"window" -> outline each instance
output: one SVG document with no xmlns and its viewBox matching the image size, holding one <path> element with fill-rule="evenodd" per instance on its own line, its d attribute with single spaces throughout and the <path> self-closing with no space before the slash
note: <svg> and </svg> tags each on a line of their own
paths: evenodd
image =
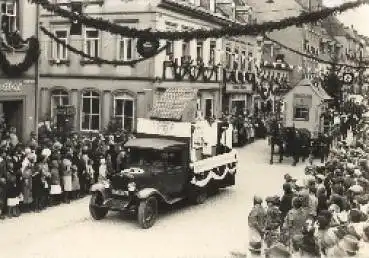
<svg viewBox="0 0 369 258">
<path fill-rule="evenodd" d="M 226 47 L 225 57 L 226 67 L 229 68 L 231 67 L 231 51 L 230 47 Z"/>
<path fill-rule="evenodd" d="M 85 52 L 91 56 L 96 57 L 100 56 L 99 55 L 99 32 L 98 30 L 94 30 L 86 29 L 85 34 Z"/>
<path fill-rule="evenodd" d="M 122 128 L 128 131 L 133 131 L 134 127 L 134 102 L 133 98 L 128 95 L 119 95 L 121 96 L 116 96 L 114 99 L 114 117 L 116 118 L 117 122 L 121 127 Z"/>
<path fill-rule="evenodd" d="M 241 70 L 246 70 L 246 51 L 242 51 L 241 54 Z"/>
<path fill-rule="evenodd" d="M 207 98 L 209 99 L 205 99 L 205 118 L 209 118 L 213 117 L 214 113 L 213 106 L 213 99 L 211 98 Z"/>
<path fill-rule="evenodd" d="M 190 56 L 190 46 L 189 41 L 183 41 L 182 46 L 182 56 Z"/>
<path fill-rule="evenodd" d="M 305 106 L 295 106 L 294 115 L 294 120 L 299 120 L 308 121 L 309 119 L 309 107 Z"/>
<path fill-rule="evenodd" d="M 129 61 L 133 59 L 134 58 L 135 50 L 135 40 L 131 38 L 125 38 L 121 37 L 119 41 L 119 52 L 118 59 L 124 61 Z"/>
<path fill-rule="evenodd" d="M 170 57 L 171 58 L 173 57 L 174 51 L 174 42 L 172 41 L 168 41 L 167 43 L 166 52 L 166 56 Z"/>
<path fill-rule="evenodd" d="M 215 56 L 216 46 L 216 42 L 215 40 L 211 40 L 210 43 L 210 47 L 209 62 L 210 65 L 215 65 Z"/>
<path fill-rule="evenodd" d="M 64 46 L 55 42 L 57 41 L 52 41 L 52 59 L 57 60 L 67 60 L 67 48 L 63 47 Z M 55 34 L 58 39 L 66 43 L 68 43 L 68 31 L 64 29 L 62 30 L 55 30 Z"/>
<path fill-rule="evenodd" d="M 70 105 L 69 104 L 69 97 L 68 92 L 64 90 L 59 89 L 57 90 L 53 90 L 51 93 L 51 117 L 54 117 L 55 112 L 57 107 L 60 106 Z"/>
<path fill-rule="evenodd" d="M 203 42 L 198 40 L 197 43 L 197 49 L 196 47 L 197 51 L 197 58 L 203 59 Z"/>
<path fill-rule="evenodd" d="M 17 3 L 15 2 L 4 2 L 6 3 L 1 3 L 1 15 L 6 17 L 4 17 L 8 31 L 9 32 L 13 32 L 17 30 Z"/>
<path fill-rule="evenodd" d="M 100 126 L 100 96 L 98 93 L 91 91 L 87 91 L 82 94 L 82 104 L 81 125 L 81 130 L 88 131 L 95 131 L 99 130 Z"/>
</svg>

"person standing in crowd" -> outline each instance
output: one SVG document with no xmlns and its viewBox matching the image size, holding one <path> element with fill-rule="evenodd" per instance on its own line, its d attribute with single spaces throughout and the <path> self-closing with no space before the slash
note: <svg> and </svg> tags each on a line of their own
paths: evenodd
<svg viewBox="0 0 369 258">
<path fill-rule="evenodd" d="M 70 203 L 71 194 L 72 190 L 72 172 L 71 168 L 72 164 L 70 158 L 68 156 L 63 159 L 62 164 L 63 187 L 64 201 L 66 203 Z"/>
<path fill-rule="evenodd" d="M 254 205 L 248 216 L 249 236 L 249 250 L 253 253 L 260 254 L 262 246 L 262 241 L 264 233 L 264 229 L 266 220 L 266 212 L 264 208 L 262 207 L 262 203 L 263 201 L 261 197 L 255 196 L 253 201 Z"/>
<path fill-rule="evenodd" d="M 53 205 L 59 204 L 61 200 L 60 201 L 60 197 L 62 193 L 60 177 L 59 165 L 58 160 L 54 159 L 51 162 L 51 168 L 50 172 L 51 176 L 50 181 L 51 185 L 50 189 L 51 203 Z"/>
<path fill-rule="evenodd" d="M 6 165 L 6 161 L 4 159 L 4 153 L 6 152 L 2 152 L 0 156 L 0 219 L 5 219 L 6 203 L 7 177 Z"/>
<path fill-rule="evenodd" d="M 72 198 L 75 199 L 79 199 L 80 197 L 80 184 L 78 174 L 78 169 L 77 165 L 73 164 L 71 167 L 72 183 Z"/>
<path fill-rule="evenodd" d="M 23 205 L 24 211 L 30 211 L 32 203 L 33 203 L 33 193 L 32 189 L 33 177 L 33 170 L 34 168 L 32 163 L 28 163 L 24 169 L 22 174 L 23 180 L 22 190 L 23 198 Z"/>
<path fill-rule="evenodd" d="M 16 171 L 14 171 L 14 165 L 11 161 L 7 161 L 7 196 L 8 216 L 11 217 L 17 217 L 20 215 L 19 202 L 19 197 L 20 193 L 19 188 L 19 179 L 16 173 Z"/>
</svg>

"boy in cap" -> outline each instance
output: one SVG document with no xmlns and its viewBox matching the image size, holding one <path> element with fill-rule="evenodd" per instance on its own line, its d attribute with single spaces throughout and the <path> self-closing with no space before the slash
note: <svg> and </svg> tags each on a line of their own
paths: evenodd
<svg viewBox="0 0 369 258">
<path fill-rule="evenodd" d="M 266 212 L 264 208 L 262 207 L 262 203 L 263 201 L 261 197 L 255 196 L 254 197 L 253 203 L 254 205 L 248 216 L 249 236 L 249 250 L 252 252 L 259 252 L 261 249 L 261 245 L 264 232 L 265 223 L 266 217 Z"/>
</svg>

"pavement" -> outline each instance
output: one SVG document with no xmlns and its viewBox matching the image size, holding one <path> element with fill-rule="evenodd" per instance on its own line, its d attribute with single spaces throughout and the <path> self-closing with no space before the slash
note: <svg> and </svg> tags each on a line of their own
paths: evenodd
<svg viewBox="0 0 369 258">
<path fill-rule="evenodd" d="M 159 219 L 153 227 L 147 230 L 140 229 L 134 218 L 114 212 L 109 213 L 107 217 L 100 221 L 94 221 L 90 216 L 88 209 L 89 197 L 71 203 L 49 208 L 41 213 L 22 214 L 21 217 L 0 221 L 0 258 L 6 258 L 99 258 L 103 257 L 116 258 L 152 258 L 156 257 L 167 258 L 206 258 L 231 257 L 231 252 L 245 253 L 247 249 L 248 228 L 247 223 L 248 214 L 251 208 L 254 193 L 263 197 L 282 193 L 283 175 L 288 173 L 297 178 L 302 178 L 305 164 L 299 163 L 296 167 L 292 166 L 292 158 L 286 158 L 282 164 L 269 165 L 270 149 L 266 140 L 259 140 L 242 148 L 237 149 L 240 157 L 239 170 L 236 176 L 236 185 L 221 191 L 201 205 L 193 206 L 186 204 L 180 204 L 160 213 Z"/>
</svg>

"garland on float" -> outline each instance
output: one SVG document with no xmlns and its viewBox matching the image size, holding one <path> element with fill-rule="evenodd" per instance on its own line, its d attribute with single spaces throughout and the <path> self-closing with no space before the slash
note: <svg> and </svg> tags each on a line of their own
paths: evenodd
<svg viewBox="0 0 369 258">
<path fill-rule="evenodd" d="M 116 24 L 101 18 L 96 19 L 85 15 L 76 14 L 68 10 L 62 8 L 55 4 L 51 4 L 48 0 L 32 0 L 33 3 L 39 4 L 45 9 L 62 17 L 79 22 L 88 27 L 92 27 L 101 30 L 131 38 L 154 39 L 159 39 L 176 40 L 181 39 L 188 40 L 196 38 L 198 39 L 211 38 L 219 38 L 227 36 L 256 35 L 275 30 L 280 30 L 292 26 L 299 26 L 304 24 L 318 21 L 328 17 L 360 6 L 364 4 L 368 4 L 369 0 L 359 0 L 352 2 L 344 3 L 338 6 L 329 8 L 327 7 L 317 11 L 305 13 L 303 13 L 297 16 L 284 18 L 278 21 L 270 21 L 259 24 L 235 25 L 226 28 L 206 30 L 207 29 L 200 29 L 189 31 L 178 31 L 174 32 L 166 31 L 158 31 L 154 32 L 149 30 L 140 30 Z"/>
<path fill-rule="evenodd" d="M 337 63 L 330 61 L 325 60 L 320 58 L 319 57 L 304 53 L 289 47 L 285 45 L 280 42 L 273 39 L 265 35 L 264 36 L 265 39 L 274 43 L 288 50 L 289 51 L 299 55 L 313 60 L 321 63 L 328 64 L 334 66 L 341 66 L 348 67 L 354 69 L 368 69 L 369 67 L 369 66 L 355 66 L 347 64 L 341 63 Z"/>
<path fill-rule="evenodd" d="M 36 37 L 32 36 L 25 41 L 28 42 L 28 47 L 24 58 L 23 61 L 17 64 L 11 64 L 8 60 L 6 56 L 7 55 L 2 52 L 0 52 L 0 65 L 1 69 L 7 76 L 11 78 L 15 78 L 20 76 L 25 72 L 35 63 L 36 63 L 39 57 L 40 53 L 40 48 L 38 39 Z"/>
<path fill-rule="evenodd" d="M 141 62 L 148 59 L 153 56 L 143 57 L 138 59 L 127 61 L 109 60 L 98 57 L 95 57 L 88 54 L 66 43 L 65 41 L 61 40 L 51 32 L 44 27 L 40 25 L 40 30 L 46 35 L 57 43 L 60 44 L 67 49 L 72 52 L 99 64 L 105 64 L 117 66 L 133 66 L 140 62 Z M 166 45 L 162 47 L 157 49 L 156 54 L 160 53 L 168 47 L 168 45 Z M 139 48 L 138 51 L 140 51 Z"/>
</svg>

